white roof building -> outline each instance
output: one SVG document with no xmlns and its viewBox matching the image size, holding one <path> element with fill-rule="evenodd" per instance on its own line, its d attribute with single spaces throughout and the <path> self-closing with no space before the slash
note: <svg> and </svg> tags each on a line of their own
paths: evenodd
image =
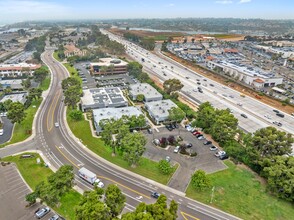
<svg viewBox="0 0 294 220">
<path fill-rule="evenodd" d="M 129 86 L 130 90 L 129 89 L 129 93 L 133 100 L 136 100 L 137 96 L 140 94 L 144 95 L 144 98 L 145 102 L 155 101 L 162 100 L 163 96 L 154 88 L 150 85 L 146 83 L 139 83 L 137 84 L 133 84 Z"/>
</svg>

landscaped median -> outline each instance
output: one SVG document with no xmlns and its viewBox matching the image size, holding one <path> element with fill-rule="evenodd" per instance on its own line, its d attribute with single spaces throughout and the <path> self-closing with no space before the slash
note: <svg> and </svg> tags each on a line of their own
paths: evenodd
<svg viewBox="0 0 294 220">
<path fill-rule="evenodd" d="M 210 205 L 245 219 L 265 219 L 269 220 L 280 219 L 292 219 L 294 215 L 293 204 L 277 199 L 276 197 L 272 196 L 267 193 L 265 184 L 260 177 L 244 166 L 236 165 L 230 161 L 225 161 L 225 163 L 228 167 L 228 169 L 212 174 L 209 174 L 214 191 L 211 188 L 204 191 L 197 191 L 193 188 L 191 182 L 186 190 L 186 195 L 191 198 Z"/>
<path fill-rule="evenodd" d="M 23 141 L 28 138 L 31 134 L 32 130 L 32 126 L 35 115 L 42 101 L 42 98 L 38 99 L 40 100 L 33 100 L 30 106 L 25 110 L 26 114 L 26 116 L 22 122 L 20 123 L 16 123 L 14 126 L 12 137 L 10 141 L 0 145 L 0 148 L 12 144 Z"/>
<path fill-rule="evenodd" d="M 68 108 L 67 113 L 67 121 L 70 128 L 74 135 L 81 140 L 82 143 L 92 151 L 103 158 L 121 167 L 143 176 L 145 177 L 166 185 L 173 174 L 176 170 L 178 166 L 173 167 L 173 172 L 168 175 L 163 175 L 160 171 L 158 167 L 158 163 L 143 157 L 140 161 L 138 166 L 134 168 L 129 165 L 127 161 L 125 161 L 121 155 L 117 154 L 116 156 L 112 156 L 112 148 L 108 146 L 105 146 L 104 142 L 99 138 L 93 137 L 91 131 L 90 127 L 89 122 L 84 119 L 77 121 L 74 120 L 69 117 L 70 110 Z"/>
<path fill-rule="evenodd" d="M 38 154 L 32 153 L 24 153 L 26 154 L 35 155 L 31 158 L 20 158 L 20 155 L 16 156 L 11 156 L 1 159 L 4 161 L 8 161 L 12 162 L 16 164 L 22 176 L 29 186 L 34 190 L 39 183 L 43 181 L 47 182 L 47 177 L 54 173 L 50 169 L 45 166 L 43 161 Z M 81 200 L 82 196 L 77 192 L 75 190 L 71 190 L 60 198 L 60 205 L 57 207 L 51 207 L 61 215 L 67 219 L 75 219 L 75 206 L 77 206 Z M 41 163 L 37 165 L 37 158 L 40 158 Z"/>
</svg>

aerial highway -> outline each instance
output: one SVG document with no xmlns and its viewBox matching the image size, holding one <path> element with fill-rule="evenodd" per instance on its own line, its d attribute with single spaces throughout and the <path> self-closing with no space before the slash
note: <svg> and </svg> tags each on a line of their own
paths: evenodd
<svg viewBox="0 0 294 220">
<path fill-rule="evenodd" d="M 43 62 L 49 67 L 52 77 L 50 88 L 46 95 L 44 100 L 41 105 L 35 118 L 33 128 L 33 136 L 24 142 L 0 149 L 0 157 L 3 157 L 25 151 L 38 150 L 46 159 L 48 166 L 55 170 L 64 164 L 69 164 L 73 166 L 76 175 L 75 182 L 80 189 L 87 190 L 92 189 L 91 185 L 82 180 L 77 176 L 77 172 L 81 167 L 85 167 L 93 172 L 107 185 L 111 183 L 118 185 L 127 198 L 126 205 L 123 212 L 133 211 L 140 202 L 150 203 L 154 203 L 155 199 L 150 196 L 151 192 L 156 192 L 166 195 L 169 202 L 173 199 L 179 204 L 178 219 L 239 219 L 229 214 L 203 204 L 185 197 L 184 193 L 177 191 L 119 167 L 99 157 L 92 152 L 71 133 L 66 121 L 66 108 L 63 102 L 63 97 L 61 85 L 61 81 L 68 76 L 68 72 L 63 65 L 53 58 L 53 50 L 49 48 L 42 55 Z"/>
<path fill-rule="evenodd" d="M 229 108 L 232 113 L 239 121 L 239 127 L 248 132 L 253 132 L 261 128 L 269 126 L 275 126 L 284 131 L 294 134 L 294 117 L 284 112 L 284 118 L 277 116 L 274 108 L 248 96 L 241 96 L 240 92 L 236 91 L 229 87 L 225 86 L 205 77 L 200 74 L 165 56 L 157 49 L 157 54 L 151 53 L 143 48 L 105 30 L 101 29 L 102 33 L 106 34 L 113 40 L 115 40 L 125 45 L 128 55 L 143 65 L 144 69 L 148 71 L 149 74 L 153 74 L 162 82 L 171 78 L 177 78 L 182 82 L 184 86 L 181 90 L 181 93 L 188 96 L 193 101 L 198 104 L 209 101 L 214 107 L 224 109 Z M 280 128 L 272 122 L 279 122 L 283 124 Z M 198 87 L 202 88 L 203 93 L 198 92 Z M 244 113 L 247 117 L 240 116 Z"/>
</svg>

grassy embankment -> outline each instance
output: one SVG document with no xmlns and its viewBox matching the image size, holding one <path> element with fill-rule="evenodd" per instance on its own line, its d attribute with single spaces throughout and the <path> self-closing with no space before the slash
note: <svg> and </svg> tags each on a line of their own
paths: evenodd
<svg viewBox="0 0 294 220">
<path fill-rule="evenodd" d="M 48 177 L 53 173 L 50 169 L 44 166 L 44 163 L 40 157 L 42 163 L 38 164 L 36 162 L 36 158 L 40 156 L 37 154 L 29 153 L 36 156 L 33 158 L 20 159 L 20 156 L 10 156 L 2 159 L 4 161 L 8 161 L 12 162 L 16 164 L 21 174 L 29 186 L 34 190 L 37 185 L 42 181 L 46 182 Z M 61 215 L 67 219 L 75 219 L 75 206 L 80 202 L 82 197 L 79 193 L 74 190 L 72 190 L 67 193 L 61 197 L 60 201 L 60 205 L 57 207 L 51 207 Z"/>
<path fill-rule="evenodd" d="M 40 100 L 36 100 L 32 101 L 32 103 L 29 107 L 29 108 L 25 110 L 26 114 L 26 116 L 24 120 L 20 123 L 17 123 L 15 124 L 11 140 L 1 145 L 0 144 L 0 148 L 12 144 L 23 141 L 28 138 L 31 134 L 30 132 L 32 129 L 32 125 L 34 117 L 42 101 L 42 98 L 38 99 Z"/>
<path fill-rule="evenodd" d="M 268 194 L 265 183 L 258 178 L 257 174 L 255 174 L 250 170 L 241 166 L 237 166 L 229 161 L 224 162 L 228 167 L 228 169 L 209 175 L 211 179 L 212 184 L 215 188 L 212 204 L 210 202 L 212 190 L 211 189 L 201 192 L 194 190 L 191 184 L 187 187 L 186 195 L 191 198 L 213 206 L 222 210 L 230 213 L 244 219 L 264 219 L 268 220 L 281 219 L 292 219 L 294 215 L 294 209 L 293 205 Z"/>
<path fill-rule="evenodd" d="M 112 148 L 105 145 L 103 141 L 99 138 L 93 137 L 90 128 L 89 122 L 84 119 L 80 121 L 73 121 L 69 116 L 70 109 L 67 112 L 67 121 L 71 130 L 75 136 L 81 140 L 83 144 L 91 150 L 98 155 L 111 162 L 121 167 L 143 176 L 147 178 L 151 179 L 163 184 L 167 184 L 172 175 L 176 171 L 177 166 L 174 167 L 174 171 L 169 175 L 165 175 L 161 174 L 158 168 L 158 163 L 149 159 L 143 157 L 141 160 L 139 165 L 135 168 L 130 167 L 126 161 L 124 160 L 122 156 L 118 154 L 114 157 L 112 155 Z"/>
</svg>

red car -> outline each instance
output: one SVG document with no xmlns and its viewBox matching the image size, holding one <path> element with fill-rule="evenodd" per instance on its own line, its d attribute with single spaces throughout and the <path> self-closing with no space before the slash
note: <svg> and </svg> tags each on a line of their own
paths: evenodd
<svg viewBox="0 0 294 220">
<path fill-rule="evenodd" d="M 202 133 L 198 131 L 196 131 L 192 133 L 194 136 Z"/>
</svg>

